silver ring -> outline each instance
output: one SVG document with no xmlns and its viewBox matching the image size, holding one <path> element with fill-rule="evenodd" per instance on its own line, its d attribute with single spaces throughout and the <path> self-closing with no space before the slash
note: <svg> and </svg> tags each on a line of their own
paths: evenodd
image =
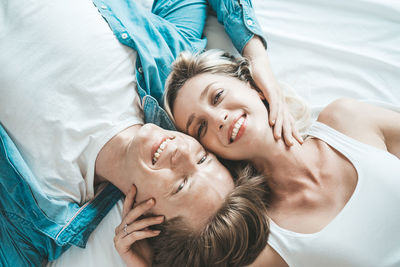
<svg viewBox="0 0 400 267">
<path fill-rule="evenodd" d="M 125 236 L 128 235 L 127 228 L 128 225 L 126 223 L 123 228 L 123 232 L 125 233 Z"/>
</svg>

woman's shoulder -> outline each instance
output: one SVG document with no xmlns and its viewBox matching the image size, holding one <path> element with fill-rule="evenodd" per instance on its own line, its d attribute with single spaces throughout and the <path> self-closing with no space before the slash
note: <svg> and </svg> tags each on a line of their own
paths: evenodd
<svg viewBox="0 0 400 267">
<path fill-rule="evenodd" d="M 326 106 L 321 112 L 318 117 L 318 121 L 338 130 L 348 124 L 355 119 L 361 119 L 362 115 L 360 108 L 360 102 L 356 100 L 349 98 L 339 98 Z"/>
<path fill-rule="evenodd" d="M 350 98 L 339 98 L 328 105 L 323 109 L 319 115 L 317 120 L 342 133 L 350 137 L 367 144 L 384 149 L 385 148 L 381 133 L 378 125 L 378 121 L 374 119 L 374 108 L 371 108 L 372 106 Z"/>
</svg>

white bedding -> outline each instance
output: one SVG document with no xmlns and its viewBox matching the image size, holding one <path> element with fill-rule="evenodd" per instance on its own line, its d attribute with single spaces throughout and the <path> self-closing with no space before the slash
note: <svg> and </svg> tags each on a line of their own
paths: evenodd
<svg viewBox="0 0 400 267">
<path fill-rule="evenodd" d="M 253 6 L 267 38 L 269 55 L 274 72 L 278 79 L 287 83 L 305 98 L 312 108 L 314 118 L 324 106 L 339 97 L 350 97 L 391 108 L 400 111 L 400 2 L 395 0 L 338 0 L 334 1 L 320 0 L 305 0 L 301 1 L 291 0 L 253 0 Z M 48 264 L 48 266 L 124 266 L 113 246 L 114 228 L 120 223 L 122 207 L 121 200 L 104 219 L 88 240 L 86 249 L 72 247 L 56 261 Z M 211 47 L 224 47 L 232 49 L 229 39 L 220 33 L 221 28 L 213 17 L 206 28 Z"/>
</svg>

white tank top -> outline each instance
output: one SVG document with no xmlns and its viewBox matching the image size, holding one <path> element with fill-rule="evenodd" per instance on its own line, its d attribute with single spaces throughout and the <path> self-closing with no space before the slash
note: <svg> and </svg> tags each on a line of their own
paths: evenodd
<svg viewBox="0 0 400 267">
<path fill-rule="evenodd" d="M 271 231 L 269 239 L 269 245 L 276 250 L 289 266 L 320 267 L 343 267 L 347 266 L 378 267 L 400 266 L 400 159 L 388 152 L 357 141 L 317 121 L 309 131 L 309 135 L 322 140 L 341 153 L 353 164 L 358 174 L 358 179 L 355 191 L 345 206 L 333 220 L 319 232 L 311 234 L 296 233 L 282 228 L 271 220 L 270 223 Z"/>
</svg>

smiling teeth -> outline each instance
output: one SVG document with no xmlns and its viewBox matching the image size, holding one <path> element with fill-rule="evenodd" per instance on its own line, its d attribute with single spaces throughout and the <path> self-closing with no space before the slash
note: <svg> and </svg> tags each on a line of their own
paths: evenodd
<svg viewBox="0 0 400 267">
<path fill-rule="evenodd" d="M 157 150 L 154 154 L 152 159 L 152 163 L 155 164 L 158 160 L 160 156 L 167 144 L 171 139 L 167 139 L 162 142 Z"/>
<path fill-rule="evenodd" d="M 232 129 L 231 141 L 233 142 L 235 139 L 239 131 L 239 130 L 243 123 L 245 119 L 246 118 L 242 117 L 235 123 L 233 130 Z"/>
</svg>

